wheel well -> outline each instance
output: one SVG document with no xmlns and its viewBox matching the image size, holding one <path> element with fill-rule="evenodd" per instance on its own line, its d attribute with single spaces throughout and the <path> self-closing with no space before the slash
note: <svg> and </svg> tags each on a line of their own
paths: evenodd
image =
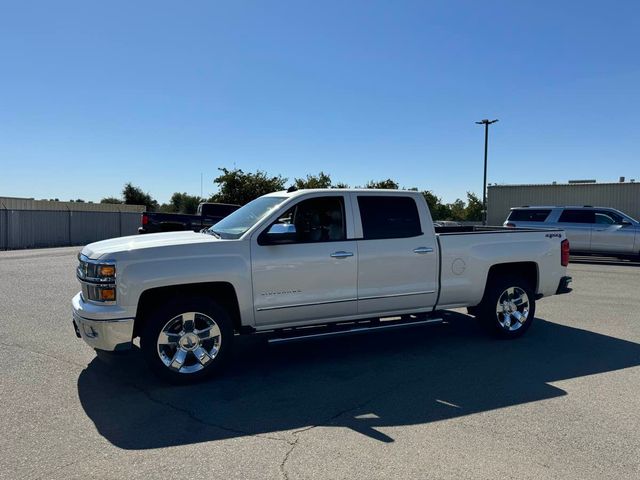
<svg viewBox="0 0 640 480">
<path fill-rule="evenodd" d="M 135 319 L 133 337 L 140 336 L 139 335 L 149 312 L 159 304 L 172 297 L 178 296 L 197 295 L 205 296 L 213 299 L 226 309 L 233 321 L 234 329 L 237 332 L 241 331 L 242 326 L 237 297 L 234 286 L 227 282 L 208 282 L 204 283 L 185 284 L 154 288 L 144 291 L 140 297 Z"/>
<path fill-rule="evenodd" d="M 490 267 L 488 274 L 485 290 L 495 278 L 506 275 L 518 275 L 523 277 L 529 284 L 535 293 L 538 291 L 538 265 L 534 262 L 514 262 L 510 263 L 497 264 Z"/>
</svg>

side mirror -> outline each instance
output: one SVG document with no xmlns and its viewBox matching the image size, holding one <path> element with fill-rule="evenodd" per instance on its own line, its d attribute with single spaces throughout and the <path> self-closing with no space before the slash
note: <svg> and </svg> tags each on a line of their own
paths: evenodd
<svg viewBox="0 0 640 480">
<path fill-rule="evenodd" d="M 291 243 L 297 240 L 296 226 L 292 224 L 285 223 L 283 224 L 273 224 L 268 231 L 262 234 L 259 243 L 265 245 Z"/>
<path fill-rule="evenodd" d="M 631 222 L 627 220 L 622 220 L 620 223 L 620 225 L 624 227 L 633 225 L 632 222 Z"/>
</svg>

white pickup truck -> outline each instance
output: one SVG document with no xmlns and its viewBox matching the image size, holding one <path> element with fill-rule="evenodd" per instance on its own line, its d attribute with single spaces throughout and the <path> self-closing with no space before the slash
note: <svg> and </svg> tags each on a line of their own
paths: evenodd
<svg viewBox="0 0 640 480">
<path fill-rule="evenodd" d="M 172 232 L 117 238 L 90 244 L 80 252 L 77 274 L 82 290 L 72 300 L 75 333 L 98 351 L 118 351 L 131 348 L 138 336 L 141 350 L 152 370 L 171 381 L 190 382 L 220 371 L 237 335 L 269 332 L 271 342 L 436 322 L 442 309 L 465 307 L 499 337 L 513 338 L 522 335 L 534 321 L 536 299 L 570 291 L 566 269 L 569 259 L 569 244 L 562 229 L 517 229 L 497 227 L 434 227 L 424 196 L 411 191 L 341 189 L 291 190 L 261 196 L 203 232 Z"/>
</svg>

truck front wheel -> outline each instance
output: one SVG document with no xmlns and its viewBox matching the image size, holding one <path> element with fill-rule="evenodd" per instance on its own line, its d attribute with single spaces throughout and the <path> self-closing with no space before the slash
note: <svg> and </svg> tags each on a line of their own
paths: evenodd
<svg viewBox="0 0 640 480">
<path fill-rule="evenodd" d="M 146 319 L 140 338 L 141 349 L 144 357 L 152 370 L 161 377 L 173 383 L 191 383 L 207 377 L 219 371 L 232 346 L 234 334 L 231 319 L 225 310 L 213 301 L 205 297 L 191 297 L 169 302 L 158 306 Z"/>
<path fill-rule="evenodd" d="M 478 317 L 493 334 L 502 338 L 515 338 L 524 334 L 530 327 L 533 322 L 535 314 L 535 298 L 534 293 L 528 283 L 518 276 L 505 276 L 491 280 L 482 302 L 477 308 Z"/>
</svg>

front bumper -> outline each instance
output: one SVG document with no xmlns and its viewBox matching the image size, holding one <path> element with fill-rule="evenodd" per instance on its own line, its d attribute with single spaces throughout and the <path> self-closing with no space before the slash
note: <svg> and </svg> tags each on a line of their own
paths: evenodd
<svg viewBox="0 0 640 480">
<path fill-rule="evenodd" d="M 91 304 L 83 300 L 79 292 L 72 300 L 72 311 L 74 328 L 77 336 L 81 337 L 91 348 L 108 351 L 117 351 L 129 349 L 132 345 L 134 318 L 124 315 L 126 311 L 113 306 L 104 306 Z"/>
<path fill-rule="evenodd" d="M 559 285 L 557 289 L 556 294 L 564 294 L 569 293 L 573 290 L 569 286 L 572 281 L 572 277 L 568 276 L 565 276 L 560 279 Z"/>
</svg>

